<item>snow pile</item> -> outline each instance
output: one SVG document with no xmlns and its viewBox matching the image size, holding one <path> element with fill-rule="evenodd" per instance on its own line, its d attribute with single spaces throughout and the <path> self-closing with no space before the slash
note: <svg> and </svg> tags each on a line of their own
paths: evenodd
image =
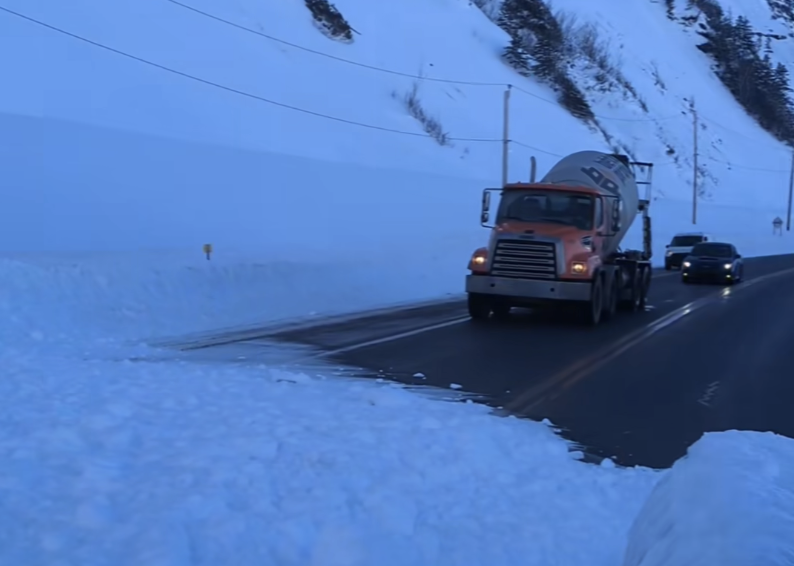
<svg viewBox="0 0 794 566">
<path fill-rule="evenodd" d="M 794 440 L 770 433 L 730 431 L 721 433 L 708 433 L 690 448 L 686 457 L 678 461 L 656 486 L 633 524 L 623 566 L 738 566 L 757 565 L 782 566 L 794 563 L 794 469 Z"/>
<path fill-rule="evenodd" d="M 92 360 L 80 363 L 39 350 L 12 356 L 2 351 L 0 435 L 0 564 L 50 565 L 54 563 L 136 565 L 212 564 L 218 566 L 337 564 L 398 566 L 428 564 L 491 566 L 504 564 L 613 566 L 619 562 L 631 520 L 659 477 L 658 472 L 583 464 L 546 425 L 491 416 L 483 405 L 434 401 L 386 384 L 315 379 L 261 367 L 137 361 L 119 362 Z"/>
<path fill-rule="evenodd" d="M 431 296 L 438 299 L 460 290 L 460 271 L 465 268 L 467 256 L 426 250 L 429 256 L 422 265 L 437 265 L 437 270 L 415 270 L 408 278 L 404 272 L 416 256 L 394 256 L 392 269 L 373 258 L 350 258 L 333 261 L 305 261 L 275 260 L 267 255 L 233 253 L 221 248 L 209 262 L 198 250 L 168 253 L 88 254 L 0 257 L 0 318 L 0 341 L 10 345 L 25 337 L 35 342 L 71 343 L 81 347 L 92 341 L 110 342 L 147 340 L 186 333 L 210 331 L 232 326 L 270 323 L 275 321 L 335 314 L 418 300 Z"/>
</svg>

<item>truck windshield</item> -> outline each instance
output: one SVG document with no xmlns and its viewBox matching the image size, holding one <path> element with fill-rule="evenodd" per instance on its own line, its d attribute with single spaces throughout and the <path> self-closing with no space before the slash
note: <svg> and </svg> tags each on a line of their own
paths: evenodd
<svg viewBox="0 0 794 566">
<path fill-rule="evenodd" d="M 697 235 L 681 235 L 673 237 L 673 238 L 670 244 L 671 247 L 690 247 L 695 245 L 703 241 L 703 236 Z"/>
<path fill-rule="evenodd" d="M 573 226 L 581 230 L 592 230 L 594 226 L 594 197 L 585 194 L 557 191 L 506 191 L 502 196 L 497 216 L 497 222 L 512 220 L 527 222 L 542 222 Z"/>
</svg>

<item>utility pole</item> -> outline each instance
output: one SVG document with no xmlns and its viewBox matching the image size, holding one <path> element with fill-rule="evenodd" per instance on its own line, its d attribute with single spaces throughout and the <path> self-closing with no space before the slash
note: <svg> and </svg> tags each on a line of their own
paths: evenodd
<svg viewBox="0 0 794 566">
<path fill-rule="evenodd" d="M 502 186 L 504 187 L 508 181 L 509 155 L 509 107 L 512 85 L 508 85 L 508 86 L 504 93 L 503 112 L 503 144 L 502 167 Z"/>
<path fill-rule="evenodd" d="M 786 232 L 791 232 L 791 198 L 794 193 L 794 147 L 791 150 L 791 174 L 788 181 L 788 216 L 786 216 Z"/>
<path fill-rule="evenodd" d="M 693 164 L 694 162 L 693 178 L 692 224 L 697 225 L 697 211 L 698 189 L 698 117 L 696 108 L 693 101 L 692 105 L 693 123 Z"/>
</svg>

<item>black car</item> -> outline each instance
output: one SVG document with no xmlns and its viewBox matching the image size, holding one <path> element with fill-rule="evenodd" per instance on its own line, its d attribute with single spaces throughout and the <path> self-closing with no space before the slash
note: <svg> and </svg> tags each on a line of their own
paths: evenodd
<svg viewBox="0 0 794 566">
<path fill-rule="evenodd" d="M 737 251 L 734 245 L 726 243 L 712 242 L 696 244 L 690 253 L 684 260 L 682 264 L 682 282 L 687 283 L 698 281 L 711 281 L 731 284 L 741 281 L 744 275 L 744 267 L 742 257 Z"/>
</svg>

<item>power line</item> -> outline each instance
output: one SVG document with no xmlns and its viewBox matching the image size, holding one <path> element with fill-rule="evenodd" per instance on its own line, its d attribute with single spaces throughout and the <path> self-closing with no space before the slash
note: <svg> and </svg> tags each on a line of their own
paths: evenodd
<svg viewBox="0 0 794 566">
<path fill-rule="evenodd" d="M 533 151 L 536 151 L 548 155 L 555 157 L 564 157 L 563 155 L 547 151 L 524 143 L 520 141 L 511 139 L 509 142 Z"/>
<path fill-rule="evenodd" d="M 713 158 L 704 156 L 700 156 L 709 161 L 726 165 L 732 168 L 775 173 L 789 173 L 789 170 L 783 170 L 763 168 L 739 165 Z M 518 140 L 511 139 L 510 142 L 526 149 L 539 152 L 550 156 L 562 158 L 564 155 L 548 151 L 525 143 Z M 663 163 L 655 163 L 654 167 L 662 167 L 680 164 L 676 161 L 670 161 Z"/>
<path fill-rule="evenodd" d="M 533 98 L 559 108 L 559 103 L 528 91 L 516 85 L 505 83 L 488 82 L 437 78 L 402 72 L 366 64 L 326 53 L 293 43 L 237 23 L 186 4 L 177 0 L 167 0 L 168 2 L 206 17 L 244 31 L 287 46 L 313 54 L 340 62 L 378 72 L 425 81 L 451 84 L 508 88 L 511 87 Z M 632 122 L 656 122 L 682 118 L 679 115 L 655 118 L 620 118 L 595 115 L 598 119 L 609 121 Z"/>
<path fill-rule="evenodd" d="M 166 0 L 171 3 L 209 18 L 239 29 L 287 46 L 310 53 L 348 64 L 375 71 L 410 78 L 442 83 L 476 86 L 507 87 L 506 83 L 485 82 L 447 79 L 430 77 L 397 71 L 366 64 L 333 55 L 302 46 L 247 27 L 175 0 Z"/>
<path fill-rule="evenodd" d="M 0 10 L 43 27 L 116 54 L 188 79 L 268 104 L 309 115 L 364 128 L 409 136 L 429 138 L 433 137 L 425 133 L 411 132 L 368 124 L 334 116 L 328 115 L 272 100 L 267 98 L 186 73 L 103 44 L 9 9 L 0 5 Z M 449 141 L 480 142 L 501 142 L 501 139 L 449 137 Z"/>
<path fill-rule="evenodd" d="M 279 102 L 180 71 L 106 45 L 1 6 L 0 10 L 7 13 L 48 29 L 113 53 L 185 78 L 210 86 L 279 107 L 313 116 L 368 129 L 415 137 L 432 138 L 428 133 L 411 132 L 368 124 L 324 114 Z M 727 165 L 734 168 L 787 174 L 788 170 L 781 170 L 738 165 L 712 158 L 707 158 L 711 161 Z M 503 139 L 489 138 L 479 138 L 449 137 L 450 141 L 501 143 Z M 556 157 L 563 157 L 563 155 L 547 151 L 516 140 L 508 140 L 512 143 L 528 149 Z M 422 79 L 473 85 L 477 83 L 458 81 L 451 81 L 415 76 Z M 513 85 L 518 90 L 535 98 L 546 101 L 540 97 Z M 481 85 L 500 86 L 509 86 L 493 83 L 478 83 Z M 193 9 L 174 0 L 167 1 Z M 731 131 L 715 121 L 708 119 L 712 123 Z M 670 165 L 677 162 L 668 162 L 657 166 Z M 649 121 L 627 119 L 624 121 Z M 385 70 L 371 67 L 376 70 Z"/>
<path fill-rule="evenodd" d="M 743 138 L 756 143 L 768 145 L 772 149 L 772 145 L 768 141 L 762 142 L 759 140 L 725 126 L 715 120 L 699 114 L 700 118 L 732 134 Z M 789 150 L 783 149 L 784 148 L 775 147 L 775 151 L 780 151 L 784 153 L 789 154 Z"/>
<path fill-rule="evenodd" d="M 675 119 L 682 119 L 682 114 L 664 117 L 652 118 L 625 118 L 609 117 L 593 114 L 594 117 L 601 120 L 629 122 L 652 122 L 667 121 Z M 516 85 L 504 85 L 509 86 L 526 95 L 536 99 L 558 107 L 560 106 L 559 102 L 550 100 L 535 94 Z"/>
<path fill-rule="evenodd" d="M 550 152 L 537 147 L 532 146 L 521 141 L 510 139 L 509 142 L 530 150 L 539 152 L 551 156 L 561 158 L 566 155 Z M 654 163 L 654 167 L 664 167 L 678 163 L 675 161 L 669 161 L 664 163 Z"/>
<path fill-rule="evenodd" d="M 729 167 L 734 168 L 746 170 L 763 172 L 778 173 L 788 173 L 791 171 L 788 169 L 784 170 L 778 169 L 774 169 L 764 168 L 749 166 L 739 165 L 725 161 L 713 158 L 707 158 L 711 161 L 729 166 Z"/>
</svg>

